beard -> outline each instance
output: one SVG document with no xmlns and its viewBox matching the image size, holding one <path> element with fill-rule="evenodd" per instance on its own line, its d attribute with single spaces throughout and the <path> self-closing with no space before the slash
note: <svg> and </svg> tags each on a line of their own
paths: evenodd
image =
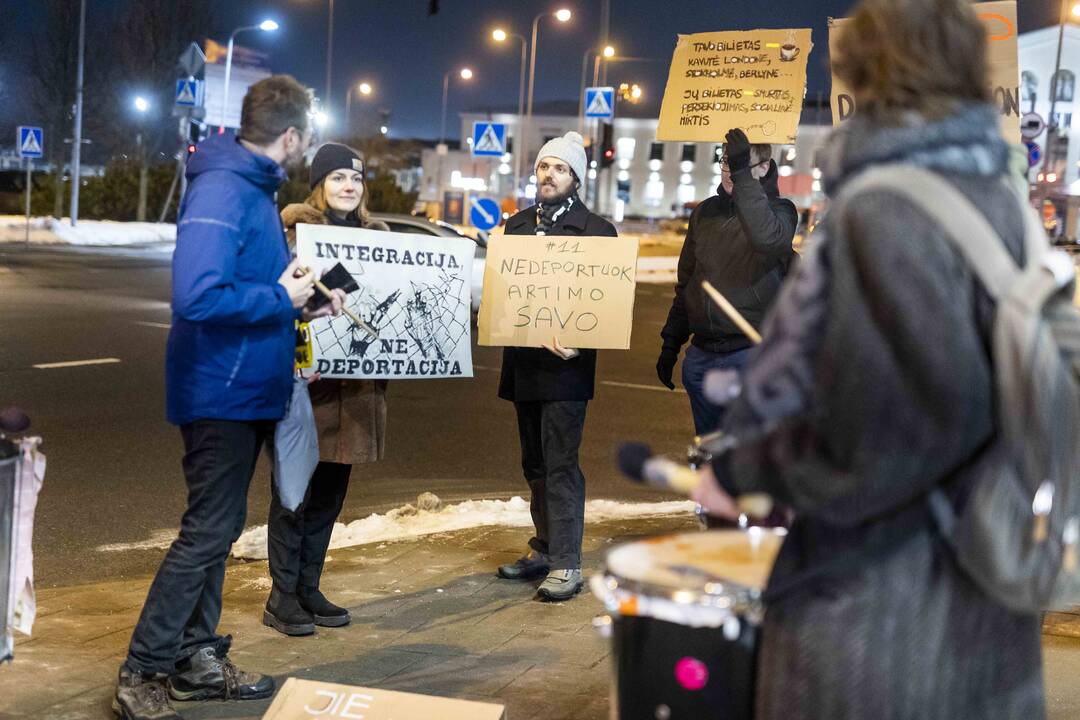
<svg viewBox="0 0 1080 720">
<path fill-rule="evenodd" d="M 551 205 L 560 204 L 575 193 L 577 189 L 572 182 L 568 189 L 560 193 L 555 185 L 549 184 L 543 184 L 538 192 L 538 199 L 542 204 Z"/>
</svg>

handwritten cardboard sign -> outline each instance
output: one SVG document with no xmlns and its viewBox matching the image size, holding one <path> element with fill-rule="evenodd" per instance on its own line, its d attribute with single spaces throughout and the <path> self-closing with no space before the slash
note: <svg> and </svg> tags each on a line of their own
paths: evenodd
<svg viewBox="0 0 1080 720">
<path fill-rule="evenodd" d="M 810 29 L 713 32 L 678 36 L 660 114 L 657 140 L 707 142 L 721 141 L 731 128 L 743 128 L 752 143 L 795 143 L 805 93 L 807 60 L 812 49 Z"/>
<path fill-rule="evenodd" d="M 565 348 L 628 349 L 630 345 L 636 282 L 638 239 L 611 237 L 573 237 L 500 235 L 490 238 L 486 263 L 479 321 L 479 345 L 491 346 L 536 347 L 551 343 L 554 336 Z"/>
<path fill-rule="evenodd" d="M 1020 142 L 1020 103 L 1017 22 L 1017 4 L 1015 0 L 1002 0 L 993 2 L 975 3 L 973 7 L 983 23 L 987 33 L 988 45 L 987 59 L 994 102 L 1000 107 L 1002 135 L 1010 142 Z M 850 89 L 834 73 L 832 79 L 831 105 L 834 125 L 838 125 L 852 116 L 856 111 L 856 102 Z M 838 39 L 849 25 L 849 19 L 829 18 L 829 37 L 830 57 L 835 55 Z"/>
<path fill-rule="evenodd" d="M 301 224 L 297 225 L 297 255 L 317 276 L 340 263 L 356 282 L 358 289 L 347 294 L 346 306 L 379 332 L 376 340 L 354 325 L 347 315 L 316 320 L 309 325 L 313 354 L 311 369 L 326 378 L 353 379 L 428 379 L 472 376 L 470 287 L 475 244 L 469 240 L 333 226 Z"/>
<path fill-rule="evenodd" d="M 429 720 L 434 717 L 443 720 L 506 720 L 504 706 L 445 698 L 288 678 L 282 686 L 270 707 L 263 716 L 263 720 L 305 720 L 311 718 L 326 720 Z"/>
</svg>

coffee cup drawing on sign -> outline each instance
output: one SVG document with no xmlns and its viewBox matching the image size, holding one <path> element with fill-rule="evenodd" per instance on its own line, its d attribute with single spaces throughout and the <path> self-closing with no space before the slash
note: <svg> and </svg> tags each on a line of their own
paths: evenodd
<svg viewBox="0 0 1080 720">
<path fill-rule="evenodd" d="M 780 49 L 780 59 L 784 62 L 792 62 L 798 57 L 802 49 L 792 43 L 784 43 Z"/>
</svg>

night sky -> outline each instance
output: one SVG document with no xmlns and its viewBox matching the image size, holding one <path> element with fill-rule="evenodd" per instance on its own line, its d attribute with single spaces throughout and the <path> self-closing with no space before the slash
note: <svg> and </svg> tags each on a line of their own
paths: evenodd
<svg viewBox="0 0 1080 720">
<path fill-rule="evenodd" d="M 535 101 L 577 98 L 583 52 L 599 42 L 601 0 L 441 0 L 439 15 L 428 16 L 428 0 L 336 0 L 332 110 L 341 115 L 346 85 L 366 78 L 377 87 L 364 120 L 374 123 L 374 108 L 389 109 L 392 136 L 433 138 L 438 134 L 442 73 L 468 64 L 477 74 L 469 85 L 454 80 L 450 93 L 450 135 L 457 129 L 456 111 L 517 107 L 520 50 L 516 42 L 499 46 L 490 40 L 490 30 L 498 25 L 527 37 L 536 14 L 566 6 L 575 14 L 565 26 L 552 18 L 541 21 Z M 611 42 L 622 55 L 657 59 L 663 62 L 611 64 L 608 83 L 637 82 L 645 88 L 647 102 L 658 110 L 676 34 L 735 29 L 811 27 L 815 46 L 809 65 L 809 95 L 828 92 L 826 17 L 845 15 L 855 0 L 611 0 Z M 239 42 L 269 53 L 273 71 L 291 73 L 323 95 L 325 91 L 327 0 L 224 0 L 218 4 L 214 27 L 207 27 L 205 35 L 224 41 L 232 29 L 271 17 L 283 25 L 277 34 L 247 33 Z M 0 12 L 7 23 L 0 58 L 0 122 L 25 122 L 13 81 L 32 59 L 25 36 L 41 16 L 31 0 L 0 0 Z M 1054 22 L 1058 0 L 1020 0 L 1020 31 L 1028 31 Z M 125 0 L 88 0 L 89 23 L 105 22 Z"/>
</svg>

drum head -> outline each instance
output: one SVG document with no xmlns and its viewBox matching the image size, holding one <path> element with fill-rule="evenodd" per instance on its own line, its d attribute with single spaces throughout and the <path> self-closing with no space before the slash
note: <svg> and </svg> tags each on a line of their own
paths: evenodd
<svg viewBox="0 0 1080 720">
<path fill-rule="evenodd" d="M 757 598 L 765 586 L 785 534 L 783 530 L 773 530 L 753 527 L 746 530 L 721 530 L 664 536 L 626 544 L 608 552 L 605 575 L 615 580 L 619 587 L 639 593 L 689 603 L 699 602 L 703 597 L 725 596 L 739 604 Z"/>
</svg>

